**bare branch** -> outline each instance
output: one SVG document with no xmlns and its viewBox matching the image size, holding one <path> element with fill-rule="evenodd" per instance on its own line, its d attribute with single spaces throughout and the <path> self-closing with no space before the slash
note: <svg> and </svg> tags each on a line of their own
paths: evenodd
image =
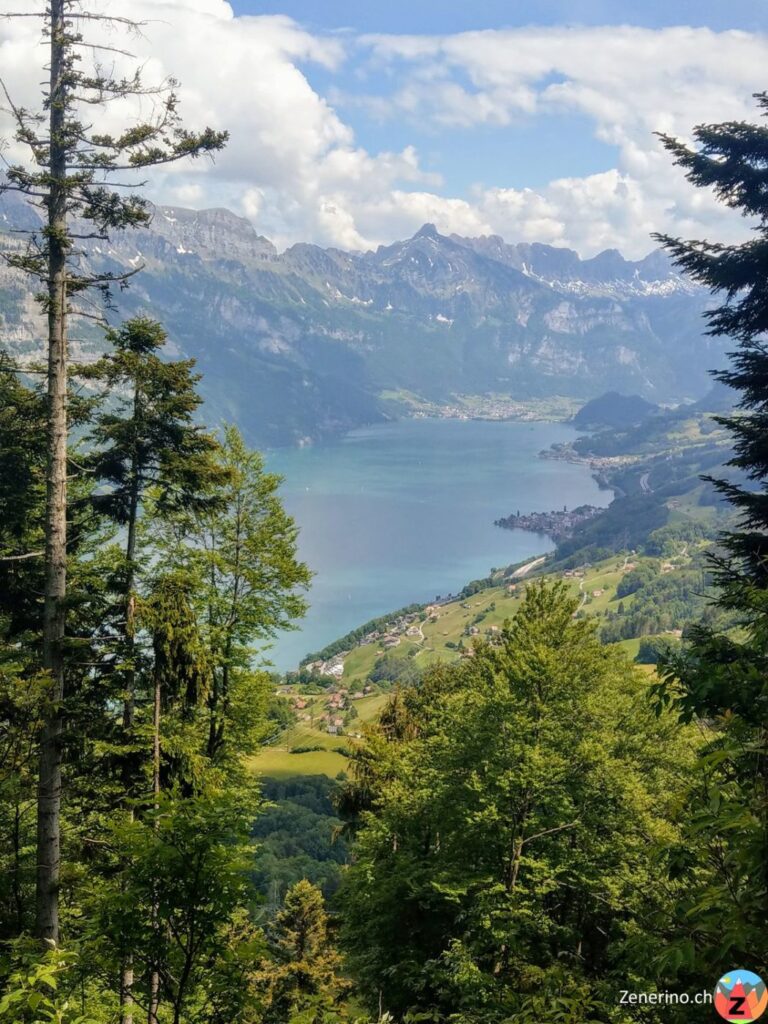
<svg viewBox="0 0 768 1024">
<path fill-rule="evenodd" d="M 539 839 L 545 836 L 561 832 L 578 826 L 579 820 L 559 826 L 547 829 L 524 838 L 520 844 L 522 846 L 528 843 Z"/>
</svg>

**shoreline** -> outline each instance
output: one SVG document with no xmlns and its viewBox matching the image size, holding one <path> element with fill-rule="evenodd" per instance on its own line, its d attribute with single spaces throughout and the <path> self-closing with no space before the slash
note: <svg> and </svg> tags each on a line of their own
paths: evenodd
<svg viewBox="0 0 768 1024">
<path fill-rule="evenodd" d="M 339 441 L 358 430 L 368 429 L 382 424 L 422 420 L 471 422 L 524 423 L 545 423 L 569 425 L 582 400 L 553 395 L 551 407 L 547 405 L 547 399 L 542 400 L 543 409 L 532 408 L 526 401 L 502 400 L 499 404 L 506 405 L 506 409 L 493 412 L 463 408 L 459 405 L 430 403 L 409 406 L 405 401 L 384 398 L 384 402 L 391 402 L 393 407 L 377 419 L 372 419 L 346 429 L 324 432 L 317 435 L 305 435 L 284 444 L 274 444 L 261 448 L 265 452 L 307 448 Z M 489 398 L 489 402 L 492 406 L 495 402 Z"/>
<path fill-rule="evenodd" d="M 572 427 L 556 421 L 497 426 L 483 418 L 457 426 L 407 418 L 354 432 L 345 444 L 330 443 L 305 452 L 284 448 L 267 462 L 268 471 L 283 474 L 286 509 L 298 517 L 306 541 L 302 557 L 323 575 L 310 596 L 313 611 L 295 634 L 282 637 L 267 656 L 279 671 L 294 671 L 308 655 L 320 653 L 371 619 L 394 611 L 412 602 L 435 602 L 437 593 L 443 602 L 489 573 L 492 566 L 519 568 L 555 546 L 544 531 L 499 532 L 492 521 L 514 509 L 519 496 L 529 510 L 549 510 L 562 494 L 571 507 L 587 502 L 600 506 L 609 503 L 586 466 L 558 467 L 537 460 L 541 449 L 577 436 Z M 384 566 L 382 582 L 374 582 L 375 576 L 336 581 L 348 561 L 342 551 L 340 564 L 330 558 L 336 549 L 335 533 L 328 525 L 335 509 L 349 504 L 347 498 L 365 508 L 377 493 L 380 475 L 387 502 L 399 494 L 410 496 L 402 510 L 396 500 L 393 506 L 406 536 L 390 539 L 399 548 L 394 563 L 399 575 L 392 579 L 380 556 L 386 540 L 376 539 L 362 563 Z M 469 535 L 469 554 L 486 555 L 482 559 L 462 557 L 457 564 L 438 550 L 432 526 L 444 520 L 451 523 L 447 535 L 455 545 Z M 432 488 L 425 488 L 423 474 L 436 471 L 440 508 Z M 353 529 L 354 544 L 361 545 L 369 530 L 362 527 Z M 407 571 L 410 565 L 422 565 L 423 572 Z M 465 515 L 472 515 L 469 526 L 462 525 Z M 312 517 L 317 505 L 320 518 Z"/>
</svg>

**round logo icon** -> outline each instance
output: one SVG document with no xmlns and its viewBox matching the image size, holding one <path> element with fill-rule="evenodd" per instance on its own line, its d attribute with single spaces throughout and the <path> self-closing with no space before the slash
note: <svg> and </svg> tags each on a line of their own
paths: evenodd
<svg viewBox="0 0 768 1024">
<path fill-rule="evenodd" d="M 748 1022 L 757 1021 L 768 1008 L 768 993 L 765 982 L 757 975 L 750 971 L 740 969 L 729 972 L 717 982 L 714 999 L 714 1006 L 720 1017 L 729 1022 Z"/>
</svg>

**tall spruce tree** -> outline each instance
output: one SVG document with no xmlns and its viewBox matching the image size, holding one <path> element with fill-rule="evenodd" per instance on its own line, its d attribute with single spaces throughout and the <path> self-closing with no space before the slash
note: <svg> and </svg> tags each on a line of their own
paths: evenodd
<svg viewBox="0 0 768 1024">
<path fill-rule="evenodd" d="M 743 472 L 757 487 L 746 486 L 720 479 L 714 483 L 740 514 L 739 528 L 725 535 L 722 541 L 731 558 L 720 563 L 723 602 L 743 610 L 753 587 L 768 591 L 768 345 L 765 338 L 768 331 L 768 126 L 741 121 L 695 127 L 696 149 L 664 134 L 661 139 L 694 186 L 711 188 L 723 203 L 747 217 L 755 218 L 755 237 L 741 244 L 728 245 L 707 241 L 689 241 L 663 234 L 654 236 L 670 253 L 675 263 L 712 292 L 725 295 L 725 303 L 706 313 L 709 335 L 733 337 L 739 346 L 729 354 L 732 366 L 713 375 L 740 393 L 737 414 L 717 418 L 733 435 L 735 454 L 729 465 Z M 762 113 L 768 117 L 768 92 L 755 96 Z"/>
<path fill-rule="evenodd" d="M 691 890 L 691 901 L 677 907 L 688 946 L 698 951 L 708 971 L 727 969 L 732 962 L 763 970 L 768 957 L 765 923 L 768 903 L 768 125 L 728 121 L 694 128 L 694 148 L 664 134 L 661 140 L 694 186 L 712 189 L 725 205 L 754 220 L 754 238 L 732 245 L 657 235 L 677 265 L 725 301 L 707 314 L 709 333 L 735 339 L 730 367 L 713 375 L 737 391 L 736 412 L 717 418 L 733 435 L 732 478 L 712 481 L 736 511 L 736 526 L 722 536 L 722 553 L 712 559 L 720 586 L 719 603 L 737 614 L 743 629 L 723 635 L 702 627 L 692 630 L 692 641 L 680 657 L 668 659 L 658 693 L 662 701 L 678 700 L 685 718 L 696 717 L 708 737 L 687 810 L 690 817 L 689 850 L 698 849 L 713 867 L 702 890 Z M 768 93 L 755 95 L 760 114 L 768 116 Z"/>
<path fill-rule="evenodd" d="M 131 730 L 134 717 L 136 575 L 138 570 L 138 531 L 141 509 L 148 490 L 153 489 L 153 513 L 160 516 L 182 508 L 207 508 L 215 503 L 215 485 L 225 483 L 226 475 L 213 458 L 217 443 L 193 418 L 202 401 L 197 392 L 192 360 L 163 361 L 158 354 L 168 337 L 160 324 L 147 317 L 137 317 L 106 333 L 111 350 L 83 374 L 105 385 L 113 401 L 97 416 L 90 438 L 95 448 L 89 467 L 103 488 L 91 498 L 97 509 L 125 529 L 124 559 L 114 578 L 119 608 L 117 628 L 124 642 L 124 729 Z"/>
<path fill-rule="evenodd" d="M 47 472 L 45 514 L 45 574 L 42 631 L 42 662 L 52 681 L 51 699 L 41 739 L 38 793 L 38 862 L 36 932 L 40 939 L 55 944 L 59 938 L 58 891 L 59 887 L 62 735 L 65 704 L 65 635 L 67 596 L 68 358 L 68 326 L 77 296 L 94 287 L 107 293 L 112 285 L 123 282 L 131 275 L 95 269 L 84 257 L 83 241 L 108 239 L 110 231 L 147 223 L 151 216 L 147 200 L 125 189 L 125 180 L 140 182 L 133 172 L 222 149 L 227 135 L 207 128 L 199 133 L 188 132 L 181 125 L 174 81 L 146 87 L 138 69 L 121 78 L 103 69 L 103 51 L 115 49 L 98 39 L 85 39 L 80 29 L 85 24 L 92 30 L 105 23 L 124 32 L 138 27 L 130 19 L 103 14 L 84 0 L 51 0 L 37 11 L 49 44 L 48 80 L 39 112 L 17 106 L 4 83 L 0 83 L 15 122 L 15 143 L 28 151 L 28 161 L 7 165 L 3 189 L 19 192 L 43 212 L 44 226 L 33 234 L 25 251 L 4 252 L 6 262 L 37 279 L 43 288 L 42 301 L 47 317 Z M 93 112 L 111 101 L 128 101 L 132 96 L 153 100 L 154 114 L 147 119 L 139 118 L 119 133 L 104 132 L 92 124 Z"/>
</svg>

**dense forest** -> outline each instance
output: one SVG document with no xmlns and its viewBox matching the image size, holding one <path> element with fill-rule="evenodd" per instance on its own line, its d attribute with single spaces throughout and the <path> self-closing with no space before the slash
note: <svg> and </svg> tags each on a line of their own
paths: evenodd
<svg viewBox="0 0 768 1024">
<path fill-rule="evenodd" d="M 395 656 L 381 668 L 389 702 L 352 751 L 343 783 L 258 781 L 248 759 L 287 713 L 261 655 L 271 636 L 303 615 L 312 573 L 296 556 L 297 528 L 280 503 L 277 480 L 232 425 L 207 430 L 193 364 L 170 357 L 165 330 L 148 311 L 123 323 L 111 322 L 110 292 L 131 280 L 90 269 L 85 242 L 147 222 L 143 195 L 121 189 L 123 175 L 218 152 L 227 133 L 183 127 L 175 90 L 85 67 L 86 33 L 105 16 L 71 0 L 53 0 L 41 13 L 50 53 L 49 80 L 39 112 L 11 105 L 27 162 L 8 166 L 2 187 L 20 194 L 45 214 L 45 230 L 7 241 L 4 258 L 38 284 L 48 327 L 45 365 L 0 364 L 0 1024 L 332 1024 L 346 1020 L 475 1024 L 621 1024 L 701 1021 L 703 995 L 729 970 L 768 967 L 768 648 L 768 510 L 768 390 L 766 276 L 768 132 L 760 125 L 699 126 L 692 149 L 669 137 L 662 141 L 691 181 L 757 221 L 755 239 L 739 247 L 661 238 L 680 267 L 727 300 L 710 314 L 710 331 L 734 339 L 731 368 L 719 375 L 739 397 L 740 409 L 717 420 L 734 438 L 733 475 L 708 484 L 738 516 L 710 559 L 669 580 L 651 570 L 624 578 L 626 608 L 603 628 L 620 637 L 629 619 L 645 616 L 657 631 L 673 603 L 714 586 L 718 605 L 664 652 L 652 678 L 601 639 L 561 584 L 532 583 L 498 639 L 475 642 L 474 656 L 416 673 Z M 83 315 L 104 321 L 106 355 L 87 366 L 71 360 L 68 342 Z M 152 95 L 154 116 L 109 134 L 104 104 Z M 627 498 L 637 539 L 663 550 L 668 537 L 654 506 Z M 588 541 L 597 549 L 628 547 L 619 514 Z M 627 1005 L 627 992 L 671 994 L 663 1005 Z"/>
</svg>

